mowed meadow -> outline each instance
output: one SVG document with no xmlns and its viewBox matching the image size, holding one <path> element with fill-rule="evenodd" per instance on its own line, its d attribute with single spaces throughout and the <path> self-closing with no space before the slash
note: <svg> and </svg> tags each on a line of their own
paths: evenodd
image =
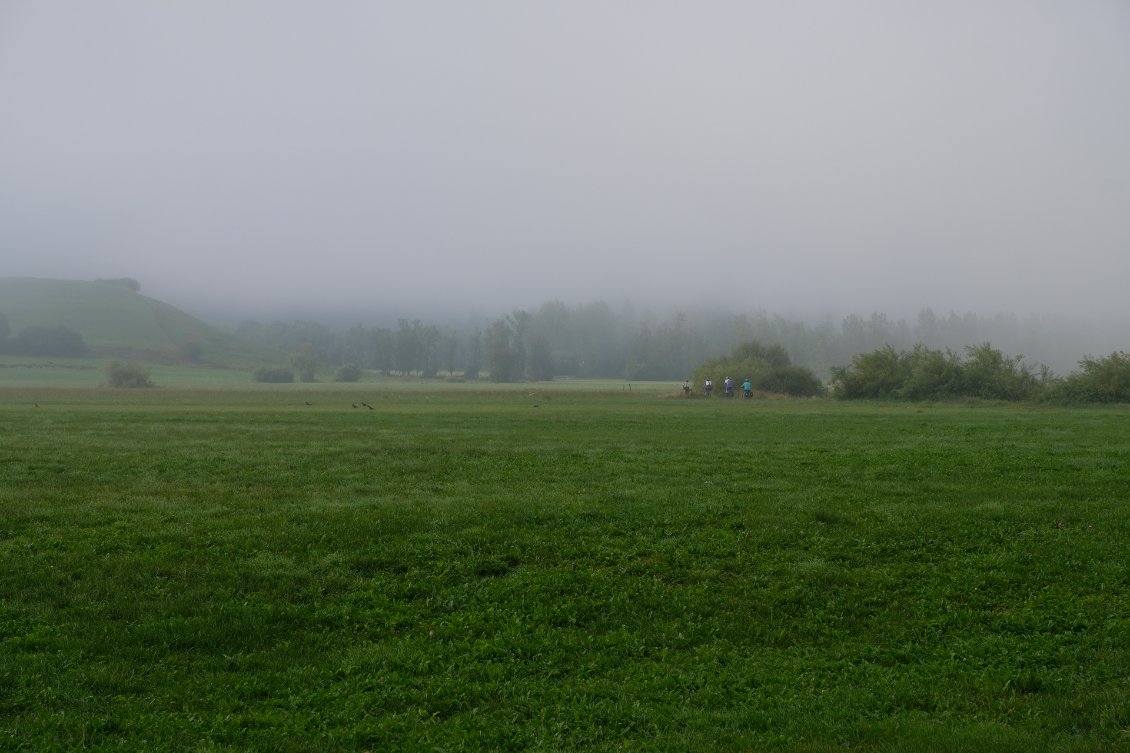
<svg viewBox="0 0 1130 753">
<path fill-rule="evenodd" d="M 0 389 L 0 747 L 7 750 L 290 751 L 444 750 L 643 751 L 1116 751 L 1130 749 L 1130 410 L 985 404 L 923 405 L 796 400 L 686 399 L 653 385 L 413 388 L 359 384 L 230 390 Z"/>
</svg>

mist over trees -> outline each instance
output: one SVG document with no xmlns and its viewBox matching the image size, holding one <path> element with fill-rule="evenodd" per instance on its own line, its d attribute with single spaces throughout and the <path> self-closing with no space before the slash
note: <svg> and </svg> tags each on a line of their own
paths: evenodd
<svg viewBox="0 0 1130 753">
<path fill-rule="evenodd" d="M 0 312 L 0 354 L 54 357 L 80 357 L 86 354 L 88 349 L 82 335 L 65 326 L 40 326 L 36 325 L 25 327 L 12 338 L 11 327 L 8 318 Z"/>
<path fill-rule="evenodd" d="M 334 368 L 349 364 L 388 375 L 439 376 L 500 381 L 546 380 L 555 377 L 588 377 L 683 381 L 705 363 L 752 341 L 780 348 L 790 367 L 808 369 L 823 381 L 860 354 L 889 349 L 893 353 L 923 349 L 923 360 L 944 373 L 949 352 L 987 343 L 1026 362 L 1065 374 L 1092 354 L 1088 329 L 1068 321 L 952 313 L 942 316 L 925 307 L 912 322 L 877 313 L 806 322 L 760 311 L 745 313 L 700 309 L 658 313 L 626 305 L 616 311 L 603 301 L 570 306 L 553 299 L 533 309 L 517 309 L 498 317 L 457 325 L 398 319 L 394 326 L 367 326 L 360 323 L 337 329 L 306 319 L 266 324 L 247 320 L 235 330 L 240 337 L 298 355 L 305 365 L 311 361 Z"/>
</svg>

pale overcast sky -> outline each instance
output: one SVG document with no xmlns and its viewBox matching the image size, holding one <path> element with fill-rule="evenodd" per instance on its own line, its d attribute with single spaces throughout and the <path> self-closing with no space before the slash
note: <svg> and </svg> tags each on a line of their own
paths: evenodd
<svg viewBox="0 0 1130 753">
<path fill-rule="evenodd" d="M 136 277 L 144 293 L 177 303 L 353 305 L 442 302 L 505 309 L 547 301 L 691 305 L 706 302 L 792 314 L 954 311 L 1130 316 L 1130 5 L 1126 0 L 636 0 L 331 0 L 319 2 L 280 0 L 0 0 L 0 276 Z"/>
</svg>

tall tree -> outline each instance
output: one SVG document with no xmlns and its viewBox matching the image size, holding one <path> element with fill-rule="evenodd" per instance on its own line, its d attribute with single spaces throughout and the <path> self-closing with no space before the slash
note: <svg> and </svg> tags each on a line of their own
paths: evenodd
<svg viewBox="0 0 1130 753">
<path fill-rule="evenodd" d="M 437 376 L 440 365 L 440 346 L 441 336 L 438 328 L 433 325 L 420 325 L 418 329 L 419 354 L 421 375 L 425 378 L 433 378 Z"/>
<path fill-rule="evenodd" d="M 467 360 L 464 369 L 464 378 L 474 380 L 479 378 L 482 367 L 482 334 L 479 332 L 475 332 L 468 338 L 467 351 Z"/>
<path fill-rule="evenodd" d="M 395 369 L 405 375 L 413 373 L 417 370 L 420 364 L 420 330 L 422 326 L 421 322 L 417 320 L 411 322 L 402 318 L 398 322 L 398 329 L 396 333 L 395 354 Z"/>
<path fill-rule="evenodd" d="M 539 335 L 533 337 L 527 355 L 527 372 L 533 380 L 544 381 L 552 380 L 554 373 L 554 365 L 547 338 Z"/>
<path fill-rule="evenodd" d="M 515 334 L 511 322 L 507 317 L 493 322 L 487 330 L 484 337 L 484 345 L 487 367 L 492 381 L 499 382 L 512 382 L 519 376 L 514 349 Z"/>
</svg>

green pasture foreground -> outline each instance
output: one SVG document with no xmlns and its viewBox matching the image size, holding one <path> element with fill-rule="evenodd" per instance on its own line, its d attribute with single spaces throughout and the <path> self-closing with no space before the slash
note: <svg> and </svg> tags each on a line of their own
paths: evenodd
<svg viewBox="0 0 1130 753">
<path fill-rule="evenodd" d="M 0 390 L 0 749 L 19 751 L 481 751 L 1120 751 L 1130 749 L 1130 510 L 1130 410 L 997 406 L 924 406 L 667 398 L 661 390 L 366 390 Z"/>
</svg>

